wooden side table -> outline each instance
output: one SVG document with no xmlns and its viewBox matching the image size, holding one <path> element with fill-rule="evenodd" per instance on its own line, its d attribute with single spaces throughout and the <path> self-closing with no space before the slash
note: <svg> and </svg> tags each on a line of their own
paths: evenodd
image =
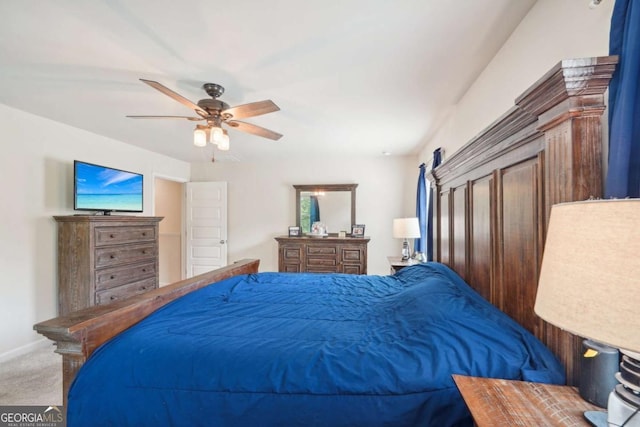
<svg viewBox="0 0 640 427">
<path fill-rule="evenodd" d="M 591 426 L 583 417 L 583 411 L 603 411 L 581 398 L 576 387 L 544 384 L 529 382 L 453 375 L 454 380 L 464 399 L 473 417 L 475 424 L 479 427 L 514 426 Z"/>
<path fill-rule="evenodd" d="M 402 269 L 402 268 L 420 263 L 421 262 L 411 259 L 402 261 L 402 257 L 398 256 L 388 256 L 387 258 L 390 265 L 390 274 L 394 274 Z"/>
</svg>

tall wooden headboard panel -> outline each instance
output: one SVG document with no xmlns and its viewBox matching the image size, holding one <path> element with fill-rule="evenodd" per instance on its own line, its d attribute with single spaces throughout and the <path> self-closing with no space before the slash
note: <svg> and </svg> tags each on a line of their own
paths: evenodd
<svg viewBox="0 0 640 427">
<path fill-rule="evenodd" d="M 483 296 L 543 341 L 566 366 L 568 384 L 576 384 L 579 377 L 580 339 L 558 329 L 537 317 L 533 311 L 550 207 L 557 203 L 602 196 L 602 114 L 605 110 L 604 95 L 617 62 L 617 57 L 599 57 L 561 61 L 516 100 L 514 107 L 429 174 L 435 197 L 434 230 L 436 237 L 436 260 L 449 265 Z"/>
</svg>

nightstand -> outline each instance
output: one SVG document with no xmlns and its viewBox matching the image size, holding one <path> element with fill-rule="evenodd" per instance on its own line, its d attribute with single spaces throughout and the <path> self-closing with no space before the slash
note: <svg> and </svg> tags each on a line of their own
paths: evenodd
<svg viewBox="0 0 640 427">
<path fill-rule="evenodd" d="M 582 399 L 576 387 L 544 384 L 531 382 L 473 377 L 458 375 L 452 376 L 463 398 L 473 417 L 476 426 L 481 427 L 512 426 L 520 425 L 525 426 L 591 426 L 583 417 L 583 411 L 603 410 Z"/>
<path fill-rule="evenodd" d="M 388 256 L 387 258 L 390 265 L 390 274 L 394 274 L 399 271 L 403 268 L 409 266 L 418 264 L 421 262 L 411 259 L 403 261 L 400 256 Z"/>
</svg>

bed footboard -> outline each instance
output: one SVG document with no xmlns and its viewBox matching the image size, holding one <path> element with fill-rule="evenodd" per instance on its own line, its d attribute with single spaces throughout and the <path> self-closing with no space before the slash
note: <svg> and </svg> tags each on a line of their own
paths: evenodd
<svg viewBox="0 0 640 427">
<path fill-rule="evenodd" d="M 159 308 L 180 297 L 210 284 L 233 276 L 258 272 L 259 260 L 245 259 L 228 266 L 168 285 L 155 290 L 107 305 L 95 306 L 42 322 L 34 325 L 35 331 L 56 342 L 56 352 L 63 356 L 63 405 L 67 406 L 67 396 L 70 385 L 80 368 L 95 349 L 108 340 L 140 321 Z"/>
</svg>

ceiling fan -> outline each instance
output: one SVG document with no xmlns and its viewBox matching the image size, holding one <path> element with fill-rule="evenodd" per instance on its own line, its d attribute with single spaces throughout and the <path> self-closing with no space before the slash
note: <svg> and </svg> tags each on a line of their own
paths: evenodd
<svg viewBox="0 0 640 427">
<path fill-rule="evenodd" d="M 262 137 L 278 141 L 283 135 L 260 126 L 236 120 L 279 111 L 279 107 L 271 100 L 260 101 L 231 107 L 226 103 L 218 99 L 224 92 L 224 88 L 220 85 L 212 83 L 204 83 L 203 88 L 211 98 L 202 99 L 195 103 L 157 82 L 151 80 L 139 79 L 144 83 L 159 91 L 195 111 L 198 116 L 170 116 L 128 115 L 127 118 L 142 119 L 184 119 L 192 121 L 206 121 L 206 125 L 197 125 L 194 131 L 194 146 L 205 147 L 208 141 L 216 145 L 221 150 L 229 150 L 229 139 L 227 131 L 221 127 L 223 123 L 238 130 Z"/>
</svg>

